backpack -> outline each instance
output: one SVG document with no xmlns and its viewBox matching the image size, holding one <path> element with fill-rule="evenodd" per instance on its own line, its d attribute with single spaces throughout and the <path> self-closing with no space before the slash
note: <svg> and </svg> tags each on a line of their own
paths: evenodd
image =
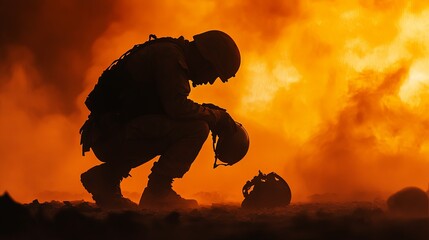
<svg viewBox="0 0 429 240">
<path fill-rule="evenodd" d="M 123 71 L 125 60 L 126 62 L 127 57 L 139 50 L 147 46 L 157 42 L 170 42 L 182 45 L 185 39 L 182 36 L 178 38 L 166 37 L 158 38 L 153 34 L 149 34 L 149 40 L 142 44 L 138 44 L 126 52 L 119 58 L 112 62 L 102 73 L 93 89 L 86 98 L 85 103 L 86 107 L 91 111 L 91 115 L 100 115 L 109 112 L 120 112 L 121 108 L 121 95 L 126 87 L 129 77 L 126 71 Z"/>
<path fill-rule="evenodd" d="M 131 87 L 127 84 L 130 78 L 124 70 L 124 66 L 128 56 L 147 46 L 157 42 L 171 42 L 183 46 L 185 41 L 184 37 L 174 38 L 169 37 L 157 38 L 154 34 L 149 35 L 149 40 L 142 44 L 138 44 L 126 52 L 105 69 L 99 78 L 96 84 L 85 100 L 85 105 L 91 112 L 83 125 L 79 131 L 81 135 L 82 155 L 84 156 L 98 139 L 99 135 L 96 130 L 98 122 L 96 119 L 100 116 L 106 113 L 122 114 L 122 106 L 121 97 L 125 94 L 127 89 Z"/>
</svg>

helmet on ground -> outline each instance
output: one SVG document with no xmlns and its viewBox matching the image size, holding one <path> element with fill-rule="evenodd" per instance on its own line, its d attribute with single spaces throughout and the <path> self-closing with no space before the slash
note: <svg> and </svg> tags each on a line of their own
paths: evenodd
<svg viewBox="0 0 429 240">
<path fill-rule="evenodd" d="M 289 205 L 291 201 L 292 194 L 289 186 L 285 180 L 274 172 L 268 174 L 264 174 L 259 170 L 259 175 L 255 176 L 252 180 L 246 182 L 246 183 L 243 187 L 242 192 L 245 199 L 243 201 L 241 205 L 243 209 L 269 209 L 281 207 L 285 207 Z"/>
<path fill-rule="evenodd" d="M 198 34 L 193 37 L 195 41 L 197 47 L 202 56 L 209 62 L 210 62 L 219 75 L 220 79 L 224 82 L 228 80 L 229 78 L 234 77 L 240 66 L 241 59 L 239 50 L 236 44 L 232 38 L 224 32 L 217 30 L 212 30 L 199 34 Z"/>
<path fill-rule="evenodd" d="M 240 161 L 247 153 L 249 146 L 249 138 L 248 134 L 245 129 L 240 123 L 236 122 L 236 131 L 233 133 L 225 133 L 219 135 L 219 139 L 216 145 L 215 152 L 217 158 L 228 165 L 232 165 Z"/>
</svg>

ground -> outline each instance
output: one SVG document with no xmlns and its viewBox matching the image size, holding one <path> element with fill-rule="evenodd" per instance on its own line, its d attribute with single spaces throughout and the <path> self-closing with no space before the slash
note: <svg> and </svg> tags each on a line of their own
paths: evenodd
<svg viewBox="0 0 429 240">
<path fill-rule="evenodd" d="M 213 205 L 187 211 L 154 212 L 148 211 L 105 211 L 99 208 L 92 203 L 83 201 L 63 202 L 56 201 L 40 203 L 36 200 L 28 204 L 19 204 L 6 194 L 0 197 L 0 239 L 135 239 L 288 239 L 420 239 L 429 240 L 429 217 L 402 217 L 394 216 L 387 211 L 383 202 L 312 203 L 296 203 L 284 208 L 267 210 L 249 211 L 244 210 L 238 205 Z"/>
</svg>

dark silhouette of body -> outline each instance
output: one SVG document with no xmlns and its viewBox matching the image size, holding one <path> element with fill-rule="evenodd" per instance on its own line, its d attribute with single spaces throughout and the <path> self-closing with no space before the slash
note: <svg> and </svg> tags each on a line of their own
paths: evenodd
<svg viewBox="0 0 429 240">
<path fill-rule="evenodd" d="M 225 129 L 232 131 L 235 122 L 226 111 L 201 105 L 188 99 L 190 88 L 189 79 L 194 87 L 208 83 L 213 84 L 218 77 L 225 82 L 237 72 L 240 64 L 240 54 L 233 40 L 225 33 L 214 30 L 194 36 L 194 41 L 188 41 L 181 37 L 173 41 L 158 41 L 135 51 L 123 60 L 123 76 L 127 78 L 119 104 L 120 108 L 90 117 L 82 128 L 82 142 L 84 150 L 91 148 L 98 159 L 104 163 L 94 167 L 81 175 L 81 182 L 99 206 L 107 208 L 137 208 L 136 204 L 121 195 L 120 181 L 129 175 L 130 170 L 141 165 L 157 156 L 161 156 L 151 169 L 148 184 L 143 193 L 139 204 L 140 208 L 186 208 L 198 206 L 196 201 L 184 199 L 173 190 L 171 186 L 173 179 L 183 177 L 197 156 L 210 131 Z"/>
</svg>

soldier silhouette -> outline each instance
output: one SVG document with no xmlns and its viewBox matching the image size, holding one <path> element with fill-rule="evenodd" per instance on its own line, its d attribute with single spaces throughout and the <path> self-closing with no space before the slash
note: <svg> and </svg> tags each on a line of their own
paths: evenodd
<svg viewBox="0 0 429 240">
<path fill-rule="evenodd" d="M 237 46 L 231 37 L 222 31 L 212 30 L 194 36 L 192 42 L 182 38 L 156 38 L 153 34 L 145 44 L 137 45 L 108 67 L 115 73 L 110 73 L 106 70 L 104 75 L 108 75 L 103 87 L 101 78 L 85 102 L 91 111 L 90 116 L 81 129 L 81 142 L 84 153 L 91 148 L 96 157 L 103 163 L 90 169 L 81 175 L 81 181 L 86 190 L 91 194 L 97 205 L 104 208 L 118 209 L 131 208 L 192 208 L 198 206 L 197 201 L 183 198 L 172 189 L 172 183 L 175 178 L 182 178 L 196 158 L 210 131 L 215 132 L 224 131 L 235 132 L 235 122 L 225 110 L 210 104 L 199 104 L 189 99 L 190 88 L 189 79 L 194 87 L 204 84 L 213 84 L 218 77 L 224 83 L 236 74 L 240 65 L 240 54 Z M 140 199 L 139 206 L 122 195 L 120 187 L 121 180 L 129 176 L 130 170 L 152 160 L 155 156 L 160 156 L 151 169 L 147 185 Z M 117 93 L 104 94 L 104 98 L 115 96 L 114 100 L 107 101 L 107 107 L 93 106 L 102 97 L 95 101 L 92 95 L 102 95 L 102 92 L 113 90 Z"/>
</svg>

